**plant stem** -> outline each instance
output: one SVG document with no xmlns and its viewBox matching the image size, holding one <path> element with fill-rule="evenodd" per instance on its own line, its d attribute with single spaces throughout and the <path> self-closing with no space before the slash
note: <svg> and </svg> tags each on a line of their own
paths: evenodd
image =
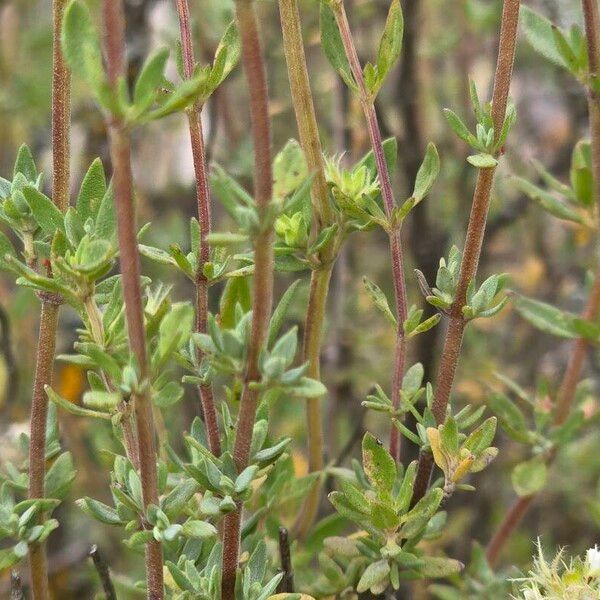
<svg viewBox="0 0 600 600">
<path fill-rule="evenodd" d="M 393 210 L 396 206 L 388 168 L 385 158 L 380 127 L 378 122 L 373 100 L 366 86 L 361 65 L 351 32 L 343 2 L 331 4 L 332 6 L 343 44 L 358 91 L 360 101 L 368 127 L 369 135 L 376 163 L 386 215 L 390 218 Z M 404 334 L 404 323 L 407 317 L 407 298 L 400 229 L 395 228 L 389 231 L 389 242 L 391 258 L 397 322 L 397 327 L 391 396 L 392 403 L 395 409 L 399 407 L 400 395 L 406 360 L 406 340 Z M 390 452 L 397 461 L 400 453 L 400 437 L 397 428 L 392 425 L 390 440 Z"/>
<path fill-rule="evenodd" d="M 197 212 L 200 229 L 200 243 L 198 251 L 196 281 L 196 331 L 206 334 L 208 313 L 208 281 L 203 272 L 203 267 L 210 259 L 210 250 L 207 238 L 211 231 L 211 211 L 205 147 L 202 129 L 201 114 L 202 106 L 196 102 L 187 112 L 189 130 L 196 183 Z M 221 455 L 221 445 L 216 406 L 215 405 L 212 383 L 199 385 L 199 392 L 210 451 L 216 456 Z M 179 21 L 184 73 L 186 80 L 192 77 L 195 63 L 190 26 L 190 13 L 188 0 L 176 0 L 176 4 Z M 201 351 L 197 351 L 201 359 Z"/>
<path fill-rule="evenodd" d="M 322 149 L 307 67 L 297 0 L 279 0 L 280 17 L 282 26 L 283 42 L 292 99 L 301 146 L 304 152 L 309 172 L 314 173 L 315 178 L 311 192 L 313 212 L 316 218 L 318 231 L 332 224 L 334 218 L 325 177 Z M 320 380 L 320 361 L 323 330 L 329 288 L 335 257 L 331 243 L 318 255 L 320 266 L 312 272 L 305 322 L 303 345 L 303 360 L 308 363 L 308 377 Z M 316 398 L 306 399 L 308 466 L 310 472 L 320 471 L 323 467 L 322 399 Z M 321 495 L 321 483 L 319 479 L 308 494 L 294 528 L 295 534 L 300 537 L 306 536 L 316 516 Z"/>
<path fill-rule="evenodd" d="M 272 195 L 271 131 L 266 70 L 253 0 L 236 0 L 236 16 L 241 38 L 242 60 L 248 84 L 250 99 L 250 111 L 254 149 L 254 196 L 262 226 L 254 241 L 254 286 L 252 312 L 252 324 L 244 382 L 241 398 L 234 447 L 234 460 L 239 471 L 243 470 L 248 463 L 259 393 L 251 384 L 260 380 L 258 359 L 266 339 L 272 307 L 273 285 L 273 264 L 272 227 L 268 220 L 268 211 Z M 224 519 L 223 546 L 222 600 L 234 600 L 236 577 L 239 553 L 242 505 Z"/>
<path fill-rule="evenodd" d="M 111 577 L 109 568 L 104 558 L 99 551 L 98 547 L 94 544 L 90 549 L 89 556 L 91 557 L 99 577 L 106 600 L 117 600 L 115 589 Z"/>
<path fill-rule="evenodd" d="M 29 498 L 40 498 L 44 496 L 46 425 L 48 409 L 48 400 L 44 389 L 46 385 L 51 385 L 60 304 L 61 300 L 49 295 L 43 295 L 41 311 L 30 422 L 29 469 Z M 53 62 L 52 85 L 52 197 L 55 204 L 64 212 L 69 204 L 70 159 L 70 74 L 63 57 L 60 42 L 62 23 L 66 0 L 53 0 Z M 32 597 L 36 600 L 45 600 L 49 598 L 47 563 L 44 544 L 31 544 L 29 551 L 29 563 Z"/>
<path fill-rule="evenodd" d="M 466 293 L 469 283 L 475 279 L 482 247 L 496 168 L 479 169 L 466 237 L 455 301 L 450 311 L 450 318 L 438 373 L 437 386 L 432 410 L 438 424 L 444 422 L 457 369 L 466 322 L 462 314 L 462 309 L 466 302 Z M 519 13 L 520 0 L 504 0 L 500 34 L 500 41 L 497 60 L 492 99 L 492 118 L 496 135 L 500 134 L 504 123 L 513 69 Z M 413 504 L 417 502 L 427 491 L 433 466 L 433 460 L 430 452 L 421 452 L 413 496 Z"/>
<path fill-rule="evenodd" d="M 580 378 L 589 344 L 587 340 L 580 338 L 575 341 L 557 396 L 554 423 L 558 427 L 568 419 L 574 402 L 576 389 Z M 509 509 L 487 548 L 486 555 L 491 566 L 495 565 L 503 548 L 519 524 L 536 496 L 531 496 L 517 499 Z M 590 127 L 594 192 L 597 214 L 600 209 L 600 96 L 589 84 L 588 91 L 588 103 Z M 600 18 L 598 12 L 597 0 L 582 0 L 582 4 L 589 61 L 589 79 L 600 76 L 600 49 L 599 38 Z M 594 281 L 582 318 L 591 321 L 596 321 L 600 310 L 600 262 L 596 268 Z M 554 460 L 556 452 L 551 452 L 546 463 L 551 464 Z M 595 244 L 600 243 L 597 238 Z"/>
<path fill-rule="evenodd" d="M 151 400 L 149 393 L 148 366 L 140 274 L 140 261 L 137 240 L 136 218 L 133 194 L 133 181 L 131 169 L 131 149 L 129 133 L 119 117 L 109 118 L 110 150 L 113 169 L 113 177 L 125 310 L 130 349 L 139 367 L 141 385 L 134 397 L 140 472 L 144 505 L 158 504 L 158 487 L 156 461 L 155 432 Z M 115 92 L 118 82 L 125 74 L 125 25 L 122 2 L 118 0 L 103 0 L 105 54 L 109 81 Z M 164 594 L 163 583 L 163 564 L 161 543 L 153 539 L 146 546 L 147 597 L 151 600 L 162 600 Z"/>
</svg>

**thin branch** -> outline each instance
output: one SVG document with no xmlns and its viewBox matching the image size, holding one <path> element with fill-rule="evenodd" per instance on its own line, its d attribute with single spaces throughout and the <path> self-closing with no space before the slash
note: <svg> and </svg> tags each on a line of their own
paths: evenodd
<svg viewBox="0 0 600 600">
<path fill-rule="evenodd" d="M 316 174 L 311 192 L 313 212 L 316 218 L 318 231 L 332 223 L 333 217 L 325 175 L 322 151 L 313 98 L 311 90 L 302 35 L 301 20 L 296 0 L 279 0 L 279 6 L 283 37 L 283 42 L 292 99 L 301 146 L 304 152 L 309 172 Z M 320 267 L 312 272 L 305 322 L 303 345 L 303 360 L 308 363 L 308 377 L 320 379 L 321 347 L 328 294 L 335 257 L 331 243 L 318 256 Z M 322 418 L 322 399 L 309 397 L 306 401 L 308 459 L 309 472 L 322 471 L 324 446 Z M 295 534 L 300 537 L 306 536 L 317 514 L 321 493 L 321 481 L 317 480 L 307 496 L 294 527 Z"/>
<path fill-rule="evenodd" d="M 562 425 L 570 415 L 575 398 L 576 390 L 583 368 L 589 344 L 587 340 L 580 338 L 575 341 L 561 384 L 557 397 L 554 424 L 558 426 Z M 491 566 L 496 563 L 502 550 L 527 511 L 535 496 L 517 499 L 508 511 L 485 551 Z M 590 81 L 600 75 L 600 51 L 599 36 L 600 21 L 597 0 L 582 0 L 582 4 L 589 61 L 589 75 Z M 588 99 L 595 203 L 598 211 L 600 207 L 600 96 L 589 84 L 588 89 Z M 600 310 L 600 263 L 596 269 L 594 283 L 582 316 L 585 320 L 596 321 Z M 556 452 L 551 452 L 546 462 L 550 465 L 555 460 Z M 599 243 L 598 238 L 595 243 Z"/>
<path fill-rule="evenodd" d="M 103 589 L 106 600 L 117 600 L 115 589 L 111 578 L 109 568 L 104 558 L 99 551 L 97 545 L 93 545 L 89 551 L 89 555 L 92 559 Z"/>
<path fill-rule="evenodd" d="M 203 267 L 210 259 L 210 249 L 207 240 L 211 230 L 211 210 L 205 148 L 201 120 L 201 107 L 197 102 L 187 112 L 196 183 L 197 210 L 200 227 L 200 243 L 198 253 L 196 280 L 196 331 L 206 334 L 208 314 L 208 281 L 203 272 Z M 216 457 L 221 454 L 220 435 L 212 385 L 208 383 L 199 386 L 199 391 L 210 450 Z M 176 0 L 177 11 L 179 20 L 184 72 L 186 80 L 192 77 L 195 64 L 190 27 L 190 14 L 188 0 Z M 198 350 L 200 358 L 202 352 Z"/>
<path fill-rule="evenodd" d="M 469 283 L 475 279 L 482 247 L 496 168 L 479 169 L 462 259 L 460 274 L 455 301 L 450 312 L 450 319 L 438 373 L 437 385 L 432 411 L 438 423 L 444 423 L 458 364 L 466 322 L 462 314 L 462 308 L 466 303 L 466 293 Z M 504 123 L 513 69 L 519 13 L 520 0 L 505 0 L 503 7 L 499 46 L 492 99 L 492 118 L 496 135 L 500 134 Z M 433 462 L 430 452 L 421 453 L 413 497 L 413 503 L 417 502 L 427 490 L 433 466 Z"/>
<path fill-rule="evenodd" d="M 279 548 L 281 567 L 281 572 L 283 573 L 283 577 L 278 587 L 277 591 L 283 593 L 294 593 L 294 576 L 291 557 L 289 537 L 288 530 L 284 527 L 279 527 Z"/>
<path fill-rule="evenodd" d="M 263 227 L 254 240 L 254 285 L 251 335 L 249 345 L 244 384 L 241 397 L 234 447 L 234 460 L 239 471 L 243 470 L 248 463 L 259 393 L 251 384 L 260 379 L 259 355 L 265 343 L 272 307 L 273 285 L 273 263 L 272 228 L 268 221 L 268 211 L 272 196 L 271 131 L 266 70 L 253 0 L 236 0 L 236 15 L 241 38 L 242 60 L 248 83 L 250 99 L 250 111 L 254 149 L 254 197 Z M 235 584 L 239 553 L 242 505 L 236 511 L 227 515 L 224 522 L 223 545 L 222 600 L 233 600 L 235 595 Z"/>
<path fill-rule="evenodd" d="M 134 401 L 140 469 L 144 505 L 158 504 L 158 489 L 153 411 L 148 386 L 148 362 L 143 312 L 142 294 L 140 280 L 140 261 L 137 240 L 137 231 L 133 192 L 133 179 L 131 169 L 131 148 L 128 130 L 119 118 L 113 117 L 109 119 L 110 146 L 113 174 L 119 248 L 128 336 L 130 349 L 137 362 L 141 380 L 140 390 L 134 395 Z M 118 0 L 103 0 L 105 54 L 109 81 L 115 92 L 119 80 L 125 76 L 125 25 L 122 2 Z M 164 594 L 162 549 L 159 541 L 153 540 L 146 544 L 146 573 L 148 598 L 152 600 L 162 600 Z"/>
<path fill-rule="evenodd" d="M 381 132 L 374 105 L 366 86 L 361 65 L 352 35 L 343 2 L 332 4 L 333 10 L 353 76 L 358 88 L 359 98 L 367 124 L 378 173 L 386 214 L 389 219 L 395 206 L 396 206 L 388 168 L 385 157 Z M 389 239 L 397 322 L 397 328 L 391 394 L 392 405 L 396 408 L 400 405 L 400 392 L 406 359 L 406 339 L 404 333 L 404 324 L 408 312 L 407 298 L 400 230 L 394 227 L 389 233 Z M 398 460 L 400 452 L 400 437 L 396 428 L 392 426 L 390 442 L 390 453 Z"/>
<path fill-rule="evenodd" d="M 50 295 L 43 295 L 42 301 L 30 422 L 29 467 L 29 498 L 39 498 L 44 496 L 46 428 L 48 408 L 48 401 L 45 391 L 45 385 L 51 385 L 60 305 L 61 300 Z M 66 0 L 54 0 L 52 5 L 53 9 L 53 63 L 52 86 L 52 197 L 55 204 L 64 212 L 69 204 L 69 189 L 70 173 L 69 166 L 70 146 L 69 142 L 70 126 L 70 74 L 63 57 L 60 42 L 62 23 Z M 29 564 L 33 600 L 48 600 L 49 594 L 46 553 L 44 544 L 31 544 L 29 551 Z"/>
</svg>

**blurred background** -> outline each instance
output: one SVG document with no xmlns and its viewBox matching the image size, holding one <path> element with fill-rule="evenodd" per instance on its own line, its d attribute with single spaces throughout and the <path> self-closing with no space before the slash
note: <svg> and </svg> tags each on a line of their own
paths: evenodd
<svg viewBox="0 0 600 600">
<path fill-rule="evenodd" d="M 453 243 L 462 248 L 476 171 L 466 163 L 467 148 L 447 128 L 441 109 L 448 106 L 464 118 L 471 119 L 467 75 L 475 80 L 482 96 L 488 98 L 498 39 L 500 0 L 404 0 L 404 50 L 400 64 L 378 98 L 378 112 L 385 135 L 399 138 L 399 157 L 393 179 L 397 199 L 408 197 L 428 140 L 437 144 L 442 162 L 441 174 L 430 197 L 415 210 L 403 231 L 411 302 L 423 304 L 412 270 L 419 267 L 431 282 L 440 259 Z M 585 276 L 593 261 L 586 233 L 575 225 L 553 219 L 520 194 L 509 178 L 513 173 L 535 178 L 530 160 L 540 160 L 556 177 L 567 181 L 573 145 L 586 134 L 587 111 L 585 95 L 577 82 L 539 57 L 520 40 L 512 92 L 519 113 L 496 184 L 480 271 L 480 281 L 491 272 L 509 272 L 513 289 L 579 313 L 583 305 Z M 328 458 L 346 461 L 357 454 L 364 429 L 385 434 L 385 419 L 364 412 L 360 404 L 376 381 L 388 389 L 394 341 L 392 331 L 373 309 L 360 280 L 365 274 L 392 295 L 387 238 L 381 232 L 353 235 L 337 265 L 331 291 L 322 376 L 330 391 L 326 406 Z M 51 6 L 49 0 L 0 0 L 0 175 L 10 174 L 17 149 L 23 141 L 30 145 L 41 170 L 50 173 Z M 73 453 L 79 474 L 69 500 L 61 506 L 61 527 L 50 539 L 50 563 L 54 590 L 59 598 L 91 598 L 93 574 L 87 555 L 91 543 L 99 544 L 116 574 L 141 569 L 141 560 L 127 558 L 109 527 L 93 523 L 72 504 L 80 495 L 108 496 L 102 451 L 112 448 L 111 431 L 61 412 L 60 421 L 64 443 Z M 570 344 L 536 331 L 509 307 L 492 320 L 479 319 L 468 329 L 455 392 L 456 405 L 485 403 L 491 389 L 502 389 L 497 373 L 507 375 L 542 402 L 553 395 L 567 362 Z M 548 545 L 569 545 L 577 554 L 600 540 L 600 436 L 589 434 L 559 456 L 548 485 L 504 555 L 505 562 L 527 565 L 537 535 Z M 152 222 L 145 242 L 162 248 L 173 242 L 187 245 L 187 222 L 196 210 L 193 171 L 185 118 L 178 115 L 135 131 L 134 166 L 141 222 Z M 21 463 L 16 439 L 27 427 L 39 304 L 32 292 L 14 286 L 11 277 L 0 273 L 0 456 Z M 368 138 L 361 111 L 331 69 L 319 46 L 318 1 L 301 0 L 305 40 L 325 152 L 358 157 L 368 150 Z M 472 538 L 485 544 L 514 496 L 509 471 L 525 450 L 499 433 L 500 458 L 477 478 L 477 495 L 459 494 L 449 504 L 449 529 L 441 541 L 450 555 L 467 560 Z M 203 118 L 209 157 L 250 187 L 252 162 L 245 84 L 239 67 L 204 107 Z M 268 63 L 274 148 L 279 150 L 296 132 L 281 41 L 279 16 L 275 0 L 259 0 L 258 6 Z M 131 78 L 148 52 L 163 44 L 173 48 L 179 35 L 173 1 L 126 0 L 127 32 Z M 73 83 L 72 186 L 75 191 L 89 163 L 99 155 L 110 170 L 104 120 L 79 81 Z M 232 13 L 232 0 L 191 0 L 197 57 L 208 62 Z M 374 54 L 389 2 L 385 0 L 345 0 L 364 61 Z M 279 405 L 274 427 L 296 438 L 294 462 L 299 473 L 306 468 L 303 452 L 304 421 L 302 403 Z M 412 362 L 423 362 L 427 379 L 434 382 L 443 324 L 424 335 L 412 347 Z M 531 0 L 528 4 L 565 27 L 580 20 L 577 0 Z M 87 381 L 77 366 L 56 364 L 55 381 L 61 395 L 77 403 Z M 59 352 L 69 351 L 79 323 L 67 307 L 62 313 Z M 586 369 L 589 410 L 594 410 L 600 366 L 595 353 L 590 353 Z M 185 430 L 198 408 L 192 393 L 172 418 L 172 431 Z M 178 299 L 191 299 L 192 288 L 183 277 L 173 281 Z M 144 269 L 154 280 L 173 276 L 145 260 Z M 295 317 L 301 326 L 307 285 L 295 302 Z M 215 199 L 215 230 L 230 226 Z M 293 280 L 280 273 L 276 282 L 278 294 Z M 0 597 L 7 597 L 7 574 L 0 582 Z M 414 451 L 406 440 L 406 458 Z"/>
</svg>

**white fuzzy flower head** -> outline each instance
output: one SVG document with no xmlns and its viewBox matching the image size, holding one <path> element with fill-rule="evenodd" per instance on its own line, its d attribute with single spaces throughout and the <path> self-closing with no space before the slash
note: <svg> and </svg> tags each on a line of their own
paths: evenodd
<svg viewBox="0 0 600 600">
<path fill-rule="evenodd" d="M 586 555 L 586 565 L 589 570 L 591 575 L 600 576 L 600 550 L 596 544 L 594 547 L 587 550 Z"/>
</svg>

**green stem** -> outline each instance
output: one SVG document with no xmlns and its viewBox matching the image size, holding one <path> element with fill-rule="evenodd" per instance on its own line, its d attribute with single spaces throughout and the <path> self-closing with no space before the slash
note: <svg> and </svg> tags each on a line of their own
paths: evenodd
<svg viewBox="0 0 600 600">
<path fill-rule="evenodd" d="M 136 216 L 133 193 L 133 179 L 131 169 L 131 147 L 129 133 L 123 122 L 117 117 L 109 118 L 110 150 L 113 169 L 113 179 L 125 309 L 130 349 L 137 362 L 142 388 L 133 397 L 137 430 L 137 440 L 144 505 L 158 504 L 157 458 L 155 444 L 155 431 L 152 406 L 149 391 L 149 374 L 140 279 L 140 260 L 137 242 Z M 119 81 L 125 74 L 125 24 L 122 1 L 118 0 L 104 0 L 103 5 L 105 50 L 108 79 L 115 92 Z M 146 566 L 147 596 L 149 600 L 161 600 L 164 596 L 162 546 L 157 540 L 146 543 Z"/>
<path fill-rule="evenodd" d="M 393 192 L 389 171 L 385 157 L 381 132 L 372 97 L 366 86 L 361 65 L 351 32 L 343 1 L 332 3 L 333 10 L 353 76 L 357 85 L 359 98 L 367 124 L 370 140 L 376 163 L 386 214 L 389 219 L 396 205 Z M 396 228 L 389 231 L 389 242 L 395 300 L 397 326 L 394 362 L 392 376 L 391 400 L 394 407 L 398 409 L 400 402 L 400 393 L 406 360 L 406 341 L 404 333 L 404 325 L 408 312 L 408 308 L 403 255 L 400 230 Z M 400 453 L 400 437 L 396 427 L 392 425 L 390 440 L 390 453 L 398 461 Z"/>
<path fill-rule="evenodd" d="M 292 99 L 300 141 L 310 172 L 316 174 L 311 192 L 313 211 L 316 217 L 318 231 L 332 224 L 334 218 L 325 177 L 323 155 L 307 67 L 297 0 L 279 0 L 280 17 L 282 26 L 283 42 Z M 320 366 L 321 346 L 328 294 L 335 255 L 335 249 L 330 245 L 317 257 L 321 266 L 312 272 L 309 296 L 306 313 L 303 346 L 303 360 L 308 363 L 308 376 L 320 380 Z M 323 452 L 324 444 L 322 422 L 322 401 L 318 398 L 306 399 L 308 466 L 310 472 L 320 471 L 323 467 Z M 306 536 L 316 516 L 321 495 L 321 484 L 318 480 L 308 494 L 294 528 L 295 534 L 301 537 Z"/>
<path fill-rule="evenodd" d="M 206 333 L 208 316 L 208 282 L 203 273 L 203 267 L 210 259 L 210 248 L 207 240 L 211 230 L 211 217 L 210 196 L 207 172 L 205 147 L 202 129 L 201 114 L 201 106 L 195 103 L 187 112 L 191 146 L 196 182 L 197 211 L 200 228 L 200 243 L 198 251 L 196 281 L 196 330 L 201 333 Z M 212 384 L 199 385 L 199 391 L 210 450 L 216 457 L 221 455 L 221 442 Z M 195 64 L 190 26 L 190 13 L 188 0 L 176 0 L 180 28 L 184 73 L 186 80 L 192 77 Z"/>
<path fill-rule="evenodd" d="M 449 323 L 439 368 L 436 391 L 432 411 L 438 423 L 444 422 L 460 356 L 466 322 L 462 314 L 462 308 L 466 303 L 466 293 L 468 285 L 476 277 L 484 236 L 496 168 L 479 169 L 468 226 L 455 302 L 451 308 Z M 492 118 L 496 135 L 500 134 L 505 118 L 514 62 L 519 13 L 520 0 L 504 0 L 501 24 L 500 39 L 492 99 Z M 433 460 L 430 452 L 421 452 L 413 496 L 413 503 L 417 502 L 427 491 L 433 466 Z"/>
<path fill-rule="evenodd" d="M 265 344 L 272 307 L 274 269 L 273 264 L 272 227 L 268 222 L 268 211 L 272 196 L 271 132 L 266 70 L 253 0 L 236 0 L 236 15 L 241 38 L 243 64 L 249 88 L 252 131 L 254 146 L 254 197 L 263 226 L 254 241 L 254 285 L 251 335 L 249 344 L 245 375 L 235 436 L 234 457 L 238 470 L 242 471 L 248 464 L 253 428 L 260 394 L 251 384 L 260 380 L 259 355 Z M 225 518 L 223 531 L 222 600 L 234 600 L 236 577 L 239 555 L 242 505 L 236 511 Z"/>
<path fill-rule="evenodd" d="M 30 420 L 29 475 L 29 498 L 39 498 L 44 496 L 46 425 L 48 409 L 48 400 L 44 390 L 46 385 L 51 385 L 59 314 L 60 300 L 47 296 L 42 296 L 42 302 Z M 62 23 L 66 0 L 53 0 L 53 63 L 52 86 L 52 197 L 56 205 L 64 212 L 69 204 L 70 159 L 70 74 L 63 57 L 60 44 Z M 47 600 L 49 596 L 49 589 L 45 546 L 41 544 L 31 544 L 29 551 L 29 561 L 31 589 L 34 600 Z"/>
</svg>

